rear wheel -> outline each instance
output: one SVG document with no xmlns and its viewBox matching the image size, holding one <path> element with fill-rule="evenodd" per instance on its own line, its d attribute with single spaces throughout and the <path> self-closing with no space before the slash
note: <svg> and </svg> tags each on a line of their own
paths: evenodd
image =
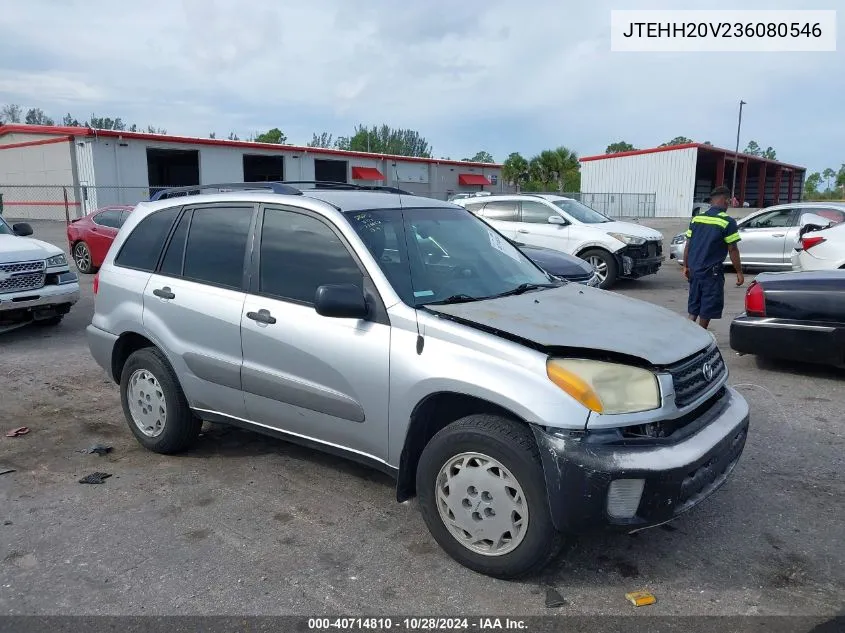
<svg viewBox="0 0 845 633">
<path fill-rule="evenodd" d="M 599 288 L 606 289 L 610 287 L 616 282 L 618 276 L 618 266 L 615 257 L 610 253 L 602 249 L 590 249 L 580 254 L 580 257 L 593 266 L 600 281 Z"/>
<path fill-rule="evenodd" d="M 203 423 L 192 413 L 176 376 L 162 352 L 152 346 L 133 352 L 126 361 L 121 374 L 120 389 L 122 405 L 127 423 L 138 441 L 146 448 L 155 452 L 167 454 L 180 452 L 188 448 L 198 437 Z"/>
<path fill-rule="evenodd" d="M 499 578 L 512 578 L 538 571 L 556 554 L 561 538 L 552 524 L 539 452 L 530 430 L 522 424 L 501 417 L 488 415 L 470 415 L 444 428 L 433 437 L 422 453 L 417 472 L 417 491 L 424 520 L 436 541 L 455 560 L 474 571 Z"/>
<path fill-rule="evenodd" d="M 90 274 L 96 272 L 96 267 L 94 266 L 90 250 L 88 246 L 83 240 L 75 244 L 73 248 L 73 258 L 78 271 L 84 274 Z"/>
</svg>

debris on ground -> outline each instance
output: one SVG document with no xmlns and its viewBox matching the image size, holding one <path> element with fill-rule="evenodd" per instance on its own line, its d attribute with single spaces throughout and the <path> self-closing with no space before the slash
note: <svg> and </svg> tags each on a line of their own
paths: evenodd
<svg viewBox="0 0 845 633">
<path fill-rule="evenodd" d="M 9 520 L 7 520 L 3 522 L 4 527 L 5 526 L 9 526 L 13 525 L 13 522 Z"/>
<path fill-rule="evenodd" d="M 0 466 L 0 475 L 3 475 L 15 472 L 17 471 L 15 469 L 7 468 Z"/>
<path fill-rule="evenodd" d="M 113 447 L 100 444 L 96 444 L 84 450 L 78 451 L 87 454 L 96 454 L 100 456 L 106 455 L 112 451 Z"/>
<path fill-rule="evenodd" d="M 558 608 L 564 606 L 566 602 L 562 595 L 554 588 L 546 588 L 545 604 L 546 608 Z"/>
<path fill-rule="evenodd" d="M 80 479 L 78 483 L 85 484 L 100 484 L 104 483 L 106 479 L 112 476 L 112 475 L 108 473 L 98 472 L 94 472 Z"/>
<path fill-rule="evenodd" d="M 636 607 L 647 606 L 655 603 L 656 599 L 654 595 L 646 591 L 635 591 L 637 592 L 626 593 L 625 598 L 631 602 Z"/>
<path fill-rule="evenodd" d="M 28 434 L 31 430 L 27 427 L 23 426 L 7 431 L 5 435 L 6 437 L 11 438 L 17 437 Z"/>
</svg>

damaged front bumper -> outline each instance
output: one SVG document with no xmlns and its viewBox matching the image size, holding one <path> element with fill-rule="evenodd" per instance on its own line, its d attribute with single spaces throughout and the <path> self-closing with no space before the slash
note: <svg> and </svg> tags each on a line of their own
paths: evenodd
<svg viewBox="0 0 845 633">
<path fill-rule="evenodd" d="M 630 532 L 667 522 L 705 499 L 724 483 L 736 464 L 744 448 L 749 424 L 749 410 L 746 402 L 734 389 L 726 388 L 724 394 L 690 428 L 697 430 L 688 436 L 678 431 L 678 437 L 626 439 L 618 429 L 580 433 L 538 426 L 532 426 L 540 450 L 553 522 L 559 531 L 576 534 L 607 528 Z M 611 485 L 615 480 L 638 481 L 631 489 L 640 489 L 639 499 L 629 503 L 631 511 L 621 515 L 609 508 L 618 508 L 609 501 L 612 491 Z"/>
<path fill-rule="evenodd" d="M 645 245 L 627 246 L 616 252 L 615 255 L 621 276 L 634 279 L 651 274 L 657 274 L 665 258 L 663 254 L 663 246 L 661 241 L 648 241 Z"/>
</svg>

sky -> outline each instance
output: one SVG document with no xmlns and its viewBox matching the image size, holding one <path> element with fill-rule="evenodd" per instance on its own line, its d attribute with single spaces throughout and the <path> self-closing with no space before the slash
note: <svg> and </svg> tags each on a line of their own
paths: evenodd
<svg viewBox="0 0 845 633">
<path fill-rule="evenodd" d="M 817 171 L 845 163 L 845 7 L 840 0 L 815 0 L 813 9 L 839 9 L 837 53 L 622 53 L 610 51 L 610 9 L 805 9 L 803 0 L 710 0 L 695 7 L 687 1 L 465 0 L 309 0 L 144 0 L 32 0 L 5 3 L 0 17 L 0 102 L 40 108 L 58 121 L 68 111 L 82 122 L 92 114 L 163 128 L 176 135 L 225 137 L 232 130 L 242 137 L 274 127 L 282 129 L 290 143 L 305 144 L 314 133 L 350 134 L 357 123 L 417 129 L 430 143 L 435 156 L 461 159 L 486 149 L 500 162 L 515 150 L 527 157 L 547 148 L 563 145 L 583 156 L 603 153 L 608 143 L 623 140 L 644 149 L 681 135 L 731 149 L 735 144 L 738 102 L 744 100 L 741 150 L 749 140 L 776 148 L 778 159 Z"/>
</svg>

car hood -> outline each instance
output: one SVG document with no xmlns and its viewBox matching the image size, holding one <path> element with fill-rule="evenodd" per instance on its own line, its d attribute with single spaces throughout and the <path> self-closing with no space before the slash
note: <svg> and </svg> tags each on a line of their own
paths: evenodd
<svg viewBox="0 0 845 633">
<path fill-rule="evenodd" d="M 0 263 L 8 263 L 44 259 L 56 255 L 61 254 L 62 250 L 51 244 L 35 239 L 13 235 L 0 235 Z"/>
<path fill-rule="evenodd" d="M 652 240 L 663 240 L 663 234 L 654 229 L 634 223 L 621 221 L 612 221 L 610 222 L 591 224 L 586 224 L 582 225 L 606 233 L 620 233 Z"/>
<path fill-rule="evenodd" d="M 518 244 L 518 248 L 535 263 L 549 273 L 556 276 L 582 276 L 591 275 L 594 271 L 593 267 L 582 259 L 552 249 Z"/>
<path fill-rule="evenodd" d="M 504 333 L 547 348 L 564 347 L 632 356 L 658 366 L 672 364 L 695 354 L 713 343 L 713 338 L 706 330 L 673 312 L 649 303 L 598 289 L 570 284 L 558 288 L 489 300 L 459 304 L 426 306 L 430 310 L 468 324 Z"/>
</svg>

